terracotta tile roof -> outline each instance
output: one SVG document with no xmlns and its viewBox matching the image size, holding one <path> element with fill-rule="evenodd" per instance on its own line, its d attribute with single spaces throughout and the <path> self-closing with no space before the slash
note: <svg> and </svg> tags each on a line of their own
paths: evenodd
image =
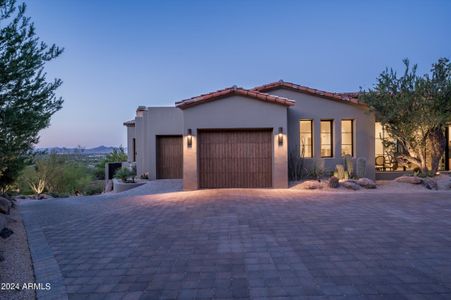
<svg viewBox="0 0 451 300">
<path fill-rule="evenodd" d="M 363 105 L 367 106 L 366 104 L 359 102 L 356 97 L 356 93 L 334 93 L 320 90 L 300 85 L 284 81 L 280 81 L 271 83 L 256 87 L 251 90 L 262 92 L 267 92 L 271 90 L 282 88 L 292 89 L 292 90 L 307 94 L 324 98 L 336 101 L 345 102 L 350 104 Z"/>
<path fill-rule="evenodd" d="M 345 92 L 343 93 L 336 93 L 336 94 L 344 96 L 351 97 L 357 99 L 359 98 L 357 97 L 359 97 L 361 93 L 359 92 Z"/>
<path fill-rule="evenodd" d="M 124 122 L 123 125 L 129 127 L 135 127 L 135 120 L 131 120 Z"/>
<path fill-rule="evenodd" d="M 287 98 L 281 97 L 260 92 L 256 90 L 249 90 L 242 88 L 234 86 L 232 87 L 205 94 L 199 96 L 176 102 L 176 107 L 181 109 L 185 109 L 190 107 L 215 100 L 233 95 L 238 95 L 253 98 L 265 102 L 287 106 L 291 106 L 295 104 L 295 101 Z"/>
</svg>

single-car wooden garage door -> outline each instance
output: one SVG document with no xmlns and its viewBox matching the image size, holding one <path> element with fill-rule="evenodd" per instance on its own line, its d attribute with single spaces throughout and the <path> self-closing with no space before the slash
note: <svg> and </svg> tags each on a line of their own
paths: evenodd
<svg viewBox="0 0 451 300">
<path fill-rule="evenodd" d="M 266 129 L 264 130 L 199 130 L 198 138 L 199 154 L 199 188 L 263 188 L 272 186 L 272 129 Z"/>
<path fill-rule="evenodd" d="M 183 145 L 182 136 L 157 136 L 156 159 L 156 175 L 157 179 L 181 179 L 183 176 Z"/>
</svg>

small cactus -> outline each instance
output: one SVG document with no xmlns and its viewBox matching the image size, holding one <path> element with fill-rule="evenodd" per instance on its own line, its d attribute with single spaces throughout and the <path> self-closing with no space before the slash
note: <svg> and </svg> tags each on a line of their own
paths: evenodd
<svg viewBox="0 0 451 300">
<path fill-rule="evenodd" d="M 356 167 L 357 174 L 356 174 L 358 178 L 363 178 L 365 177 L 366 165 L 366 159 L 362 157 L 359 157 L 357 160 L 357 169 Z"/>
<path fill-rule="evenodd" d="M 339 186 L 339 180 L 336 176 L 332 176 L 331 178 L 330 176 L 329 182 L 328 184 L 330 188 L 338 188 Z"/>
<path fill-rule="evenodd" d="M 345 170 L 343 165 L 339 164 L 337 164 L 336 167 L 336 171 L 337 175 L 336 177 L 340 180 L 344 179 L 345 175 Z"/>
<path fill-rule="evenodd" d="M 344 156 L 344 163 L 349 176 L 350 176 L 351 178 L 354 173 L 353 167 L 352 156 L 348 154 Z"/>
</svg>

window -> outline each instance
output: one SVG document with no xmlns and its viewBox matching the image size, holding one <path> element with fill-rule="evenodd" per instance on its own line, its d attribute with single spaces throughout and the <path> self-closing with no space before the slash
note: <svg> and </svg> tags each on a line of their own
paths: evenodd
<svg viewBox="0 0 451 300">
<path fill-rule="evenodd" d="M 445 164 L 445 168 L 446 170 L 450 170 L 451 168 L 451 125 L 449 125 L 447 129 L 446 135 L 448 140 L 447 143 L 445 150 L 445 160 L 446 158 Z"/>
<path fill-rule="evenodd" d="M 375 164 L 376 170 L 389 171 L 403 170 L 410 169 L 410 167 L 403 166 L 405 167 L 399 166 L 399 165 L 396 159 L 391 152 L 391 149 L 386 147 L 385 141 L 395 143 L 396 151 L 401 152 L 403 151 L 402 147 L 395 139 L 391 138 L 386 129 L 380 122 L 375 122 Z"/>
<path fill-rule="evenodd" d="M 354 146 L 353 135 L 353 120 L 342 120 L 341 123 L 341 144 L 342 142 L 341 148 L 342 156 L 349 155 L 354 156 L 353 150 Z"/>
<path fill-rule="evenodd" d="M 313 121 L 311 120 L 301 120 L 300 123 L 300 153 L 301 157 L 304 157 L 309 158 L 313 157 Z"/>
<path fill-rule="evenodd" d="M 136 160 L 136 140 L 134 137 L 132 140 L 132 158 L 133 160 L 131 161 L 135 162 Z"/>
<path fill-rule="evenodd" d="M 383 128 L 383 127 L 380 122 L 376 122 L 375 125 L 375 157 L 384 156 L 385 153 L 384 148 L 383 141 L 385 137 L 385 131 Z"/>
<path fill-rule="evenodd" d="M 320 127 L 321 135 L 321 157 L 333 157 L 333 121 L 331 120 L 322 120 L 321 123 Z"/>
</svg>

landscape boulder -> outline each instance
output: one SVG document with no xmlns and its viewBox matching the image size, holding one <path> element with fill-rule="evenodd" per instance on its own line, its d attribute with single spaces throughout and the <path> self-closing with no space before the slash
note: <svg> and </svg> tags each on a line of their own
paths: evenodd
<svg viewBox="0 0 451 300">
<path fill-rule="evenodd" d="M 423 181 L 423 185 L 428 189 L 432 190 L 436 190 L 438 189 L 438 185 L 436 181 L 432 178 L 424 178 Z"/>
<path fill-rule="evenodd" d="M 37 199 L 40 200 L 48 199 L 52 199 L 53 197 L 49 195 L 45 194 L 39 194 L 38 196 L 37 194 Z"/>
<path fill-rule="evenodd" d="M 12 206 L 11 201 L 3 197 L 0 197 L 0 213 L 7 214 L 11 213 L 10 212 L 11 204 Z"/>
<path fill-rule="evenodd" d="M 361 186 L 367 189 L 375 189 L 376 187 L 376 183 L 372 180 L 368 178 L 359 178 L 356 183 Z"/>
<path fill-rule="evenodd" d="M 359 184 L 354 180 L 345 180 L 340 182 L 345 188 L 353 190 L 360 190 L 361 188 Z"/>
<path fill-rule="evenodd" d="M 328 184 L 330 188 L 338 188 L 339 186 L 339 179 L 337 177 L 333 176 L 329 178 L 329 180 Z"/>
<path fill-rule="evenodd" d="M 309 180 L 304 182 L 299 185 L 299 188 L 304 189 L 312 190 L 315 189 L 322 189 L 322 183 L 316 180 Z"/>
<path fill-rule="evenodd" d="M 113 182 L 112 180 L 108 180 L 105 186 L 104 192 L 112 192 L 113 190 Z"/>
<path fill-rule="evenodd" d="M 395 179 L 396 182 L 406 183 L 415 184 L 421 184 L 423 181 L 423 179 L 417 176 L 402 176 Z"/>
</svg>

